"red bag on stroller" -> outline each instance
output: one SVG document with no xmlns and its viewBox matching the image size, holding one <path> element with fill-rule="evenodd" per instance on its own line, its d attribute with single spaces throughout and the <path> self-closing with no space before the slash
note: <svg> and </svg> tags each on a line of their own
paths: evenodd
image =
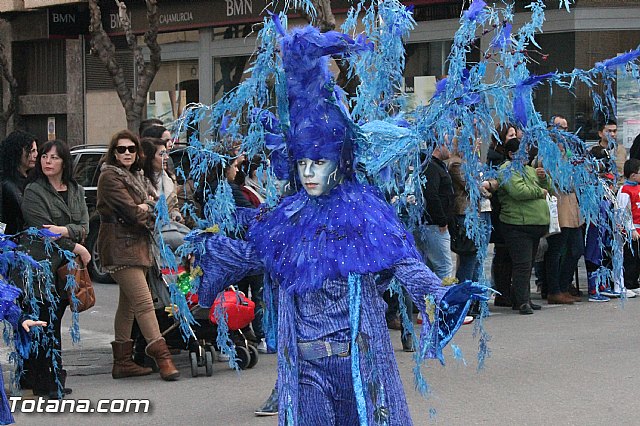
<svg viewBox="0 0 640 426">
<path fill-rule="evenodd" d="M 217 320 L 215 316 L 215 311 L 217 307 L 221 305 L 227 315 L 227 325 L 230 330 L 239 330 L 249 325 L 253 320 L 255 316 L 255 303 L 247 298 L 242 292 L 238 291 L 232 286 L 226 290 L 218 294 L 209 312 L 209 319 L 213 324 L 217 324 Z"/>
</svg>

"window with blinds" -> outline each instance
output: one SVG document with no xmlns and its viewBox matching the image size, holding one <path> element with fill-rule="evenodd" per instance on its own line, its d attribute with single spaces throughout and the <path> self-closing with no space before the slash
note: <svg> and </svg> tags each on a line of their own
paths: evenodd
<svg viewBox="0 0 640 426">
<path fill-rule="evenodd" d="M 66 73 L 65 40 L 54 40 L 22 41 L 13 43 L 13 72 L 19 86 L 19 93 L 23 95 L 52 94 L 66 94 Z"/>
<path fill-rule="evenodd" d="M 91 54 L 91 47 L 89 39 L 86 43 L 85 60 L 86 91 L 97 90 L 115 90 L 115 86 L 105 66 L 100 60 L 98 56 Z M 116 49 L 115 57 L 117 62 L 123 69 L 127 86 L 133 89 L 134 81 L 134 65 L 133 52 L 129 49 L 124 36 L 111 37 L 111 41 Z"/>
</svg>

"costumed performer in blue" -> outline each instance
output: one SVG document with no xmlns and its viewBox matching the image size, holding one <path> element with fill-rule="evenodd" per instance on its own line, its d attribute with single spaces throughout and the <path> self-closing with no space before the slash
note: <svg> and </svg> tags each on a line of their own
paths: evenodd
<svg viewBox="0 0 640 426">
<path fill-rule="evenodd" d="M 8 322 L 13 327 L 14 345 L 19 354 L 23 358 L 29 358 L 30 340 L 28 335 L 30 328 L 38 326 L 45 327 L 48 323 L 41 321 L 35 321 L 25 316 L 19 307 L 16 303 L 16 299 L 20 296 L 21 290 L 5 282 L 0 275 L 0 319 Z M 4 382 L 2 373 L 0 370 L 0 424 L 6 425 L 14 423 L 14 419 L 11 413 L 7 397 L 5 393 Z"/>
<path fill-rule="evenodd" d="M 219 291 L 246 276 L 264 272 L 277 287 L 279 425 L 412 425 L 385 319 L 386 305 L 382 296 L 393 277 L 405 287 L 424 318 L 420 339 L 418 359 L 436 358 L 444 362 L 442 350 L 462 323 L 472 300 L 486 300 L 487 288 L 470 282 L 448 287 L 424 264 L 415 247 L 414 242 L 378 189 L 358 182 L 354 173 L 355 155 L 363 137 L 358 127 L 350 118 L 328 69 L 328 55 L 353 53 L 371 47 L 363 39 L 356 41 L 341 33 L 333 31 L 322 33 L 309 26 L 282 35 L 281 49 L 287 82 L 288 116 L 277 124 L 282 130 L 292 168 L 296 169 L 300 190 L 270 209 L 262 208 L 248 226 L 246 241 L 230 239 L 218 234 L 204 233 L 196 237 L 196 262 L 204 271 L 198 293 L 201 306 L 211 305 Z"/>
</svg>

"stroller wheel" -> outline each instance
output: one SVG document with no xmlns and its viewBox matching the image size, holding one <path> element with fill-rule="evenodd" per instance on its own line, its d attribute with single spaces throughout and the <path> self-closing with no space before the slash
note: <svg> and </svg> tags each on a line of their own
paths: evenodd
<svg viewBox="0 0 640 426">
<path fill-rule="evenodd" d="M 189 355 L 190 356 L 191 370 L 192 377 L 197 377 L 198 375 L 198 358 L 196 353 L 194 352 L 190 352 Z"/>
<path fill-rule="evenodd" d="M 213 351 L 207 350 L 205 349 L 204 359 L 205 361 L 205 368 L 206 376 L 208 377 L 212 376 L 213 372 Z"/>
<path fill-rule="evenodd" d="M 248 366 L 247 364 L 247 368 L 252 368 L 257 364 L 259 355 L 258 351 L 256 347 L 252 345 L 248 345 L 248 349 L 250 354 L 250 360 Z"/>
<path fill-rule="evenodd" d="M 243 370 L 247 368 L 248 368 L 249 365 L 251 360 L 251 356 L 249 350 L 246 348 L 242 346 L 237 346 L 235 347 L 236 351 L 236 357 L 237 363 L 239 368 Z"/>
</svg>

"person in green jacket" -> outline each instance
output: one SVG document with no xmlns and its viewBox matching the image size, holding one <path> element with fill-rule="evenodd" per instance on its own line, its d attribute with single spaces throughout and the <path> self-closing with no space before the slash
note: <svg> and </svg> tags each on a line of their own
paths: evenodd
<svg viewBox="0 0 640 426">
<path fill-rule="evenodd" d="M 58 246 L 75 254 L 86 266 L 91 259 L 90 253 L 83 243 L 89 228 L 89 217 L 84 195 L 84 189 L 72 179 L 72 158 L 67 144 L 59 140 L 45 142 L 39 152 L 34 172 L 24 192 L 21 207 L 26 227 L 44 228 L 57 235 L 56 242 Z M 23 235 L 20 243 L 37 262 L 48 261 L 54 275 L 52 288 L 45 288 L 47 282 L 37 277 L 33 281 L 31 288 L 24 288 L 25 294 L 24 307 L 28 314 L 34 314 L 31 298 L 38 306 L 38 319 L 46 322 L 50 325 L 44 330 L 48 338 L 38 340 L 39 350 L 30 354 L 30 358 L 25 360 L 25 379 L 21 381 L 23 387 L 32 387 L 34 395 L 52 398 L 59 398 L 71 393 L 71 389 L 65 386 L 66 380 L 66 372 L 63 367 L 61 353 L 61 323 L 66 307 L 69 303 L 64 284 L 54 273 L 67 260 L 56 250 L 47 253 L 44 241 L 38 237 Z M 22 279 L 16 282 L 22 284 Z"/>
<path fill-rule="evenodd" d="M 539 165 L 535 168 L 528 164 L 522 164 L 527 161 L 516 154 L 520 147 L 520 141 L 514 138 L 506 142 L 504 148 L 509 160 L 502 165 L 499 171 L 499 188 L 498 193 L 501 203 L 500 220 L 503 224 L 503 234 L 507 248 L 512 260 L 512 285 L 511 294 L 514 310 L 519 310 L 520 314 L 532 314 L 534 310 L 541 309 L 540 305 L 532 304 L 530 297 L 530 285 L 531 271 L 540 238 L 548 232 L 550 219 L 548 205 L 546 200 L 547 196 L 552 189 L 550 180 L 547 176 L 544 168 Z M 535 157 L 534 153 L 530 152 L 529 158 Z"/>
</svg>

